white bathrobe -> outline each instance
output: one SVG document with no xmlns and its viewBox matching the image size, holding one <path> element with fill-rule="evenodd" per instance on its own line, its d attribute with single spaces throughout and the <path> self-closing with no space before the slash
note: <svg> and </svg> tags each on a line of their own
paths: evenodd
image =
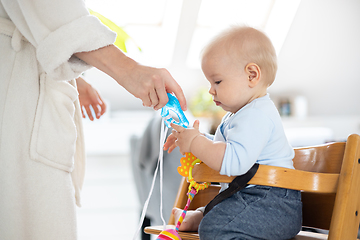
<svg viewBox="0 0 360 240">
<path fill-rule="evenodd" d="M 46 240 L 69 240 L 76 239 L 76 226 L 75 203 L 79 205 L 79 193 L 83 181 L 85 164 L 80 108 L 74 79 L 90 66 L 72 55 L 77 52 L 94 50 L 108 45 L 114 42 L 116 35 L 99 22 L 97 18 L 90 16 L 82 0 L 0 0 L 0 239 L 13 240 Z"/>
</svg>

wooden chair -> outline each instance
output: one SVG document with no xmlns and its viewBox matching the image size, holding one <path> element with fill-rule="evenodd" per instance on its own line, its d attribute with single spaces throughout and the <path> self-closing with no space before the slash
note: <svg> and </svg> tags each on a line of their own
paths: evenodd
<svg viewBox="0 0 360 240">
<path fill-rule="evenodd" d="M 356 240 L 359 226 L 360 210 L 360 135 L 354 134 L 348 137 L 347 142 L 336 142 L 317 146 L 300 148 L 295 149 L 295 158 L 293 159 L 295 170 L 261 165 L 249 184 L 259 185 L 263 185 L 293 189 L 302 190 L 303 214 L 303 226 L 313 228 L 329 230 L 328 234 L 313 233 L 305 231 L 301 231 L 293 240 L 316 240 L 320 239 L 341 240 Z M 196 182 L 231 182 L 233 178 L 222 175 L 203 164 L 197 164 L 193 170 L 193 176 Z M 198 193 L 194 198 L 189 209 L 195 209 L 200 206 L 204 206 L 219 192 L 219 187 L 215 186 L 211 187 Z M 174 206 L 182 209 L 186 205 L 188 184 L 185 178 L 181 182 L 176 200 Z M 187 239 L 199 239 L 197 232 L 179 232 L 180 237 L 184 240 Z M 152 226 L 145 228 L 145 232 L 151 234 L 158 234 L 163 230 L 161 226 Z M 174 228 L 175 220 L 171 215 L 168 228 Z"/>
</svg>

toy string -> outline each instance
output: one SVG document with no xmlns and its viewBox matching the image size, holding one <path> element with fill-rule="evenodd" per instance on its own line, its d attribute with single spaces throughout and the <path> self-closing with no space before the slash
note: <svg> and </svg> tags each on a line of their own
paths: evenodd
<svg viewBox="0 0 360 240">
<path fill-rule="evenodd" d="M 138 233 L 140 232 L 145 216 L 147 209 L 153 190 L 159 166 L 160 166 L 160 213 L 164 228 L 164 229 L 160 234 L 157 239 L 163 239 L 162 234 L 170 233 L 171 230 L 165 230 L 166 226 L 165 219 L 164 221 L 162 210 L 163 205 L 162 201 L 163 179 L 163 146 L 168 128 L 170 128 L 170 123 L 175 123 L 187 129 L 189 123 L 184 114 L 178 101 L 174 95 L 168 93 L 169 102 L 162 108 L 161 115 L 163 117 L 163 121 L 161 121 L 161 128 L 160 143 L 159 156 L 152 183 L 148 198 L 145 202 L 143 210 L 141 216 L 138 229 L 135 234 L 133 240 L 137 239 Z M 186 153 L 185 157 L 180 160 L 182 166 L 178 167 L 179 174 L 185 177 L 188 177 L 190 184 L 188 194 L 187 192 L 188 198 L 187 203 L 180 217 L 176 226 L 175 230 L 176 236 L 180 226 L 184 219 L 191 202 L 198 191 L 207 188 L 211 183 L 204 183 L 200 184 L 194 181 L 192 174 L 192 169 L 196 163 L 202 162 L 191 153 Z M 170 110 L 175 113 L 179 119 L 179 122 L 177 122 L 171 117 L 169 109 Z M 168 127 L 164 131 L 164 123 Z M 165 238 L 169 240 L 169 237 Z"/>
<path fill-rule="evenodd" d="M 186 206 L 185 206 L 181 215 L 175 228 L 175 229 L 178 233 L 179 229 L 179 228 L 183 221 L 185 217 L 190 204 L 197 192 L 198 191 L 194 188 L 191 188 L 187 194 L 188 196 L 188 198 Z"/>
<path fill-rule="evenodd" d="M 151 187 L 149 192 L 148 197 L 145 202 L 144 205 L 140 219 L 137 231 L 135 233 L 133 240 L 136 240 L 141 229 L 150 200 L 154 187 L 157 175 L 160 166 L 160 215 L 163 222 L 164 227 L 165 229 L 166 223 L 163 216 L 162 205 L 163 207 L 162 201 L 162 197 L 163 177 L 163 173 L 162 175 L 163 169 L 163 146 L 167 132 L 168 128 L 164 126 L 164 121 L 161 121 L 160 146 L 158 161 L 156 167 L 152 181 Z"/>
</svg>

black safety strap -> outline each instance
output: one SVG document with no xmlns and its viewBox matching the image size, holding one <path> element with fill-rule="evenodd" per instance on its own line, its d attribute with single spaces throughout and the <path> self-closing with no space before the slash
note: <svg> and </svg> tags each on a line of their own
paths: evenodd
<svg viewBox="0 0 360 240">
<path fill-rule="evenodd" d="M 230 183 L 228 188 L 217 195 L 216 195 L 214 199 L 209 202 L 205 208 L 205 210 L 203 214 L 204 216 L 216 205 L 221 202 L 225 199 L 231 196 L 235 193 L 245 188 L 248 184 L 247 184 L 257 172 L 259 165 L 258 163 L 255 163 L 245 174 L 238 176 Z"/>
</svg>

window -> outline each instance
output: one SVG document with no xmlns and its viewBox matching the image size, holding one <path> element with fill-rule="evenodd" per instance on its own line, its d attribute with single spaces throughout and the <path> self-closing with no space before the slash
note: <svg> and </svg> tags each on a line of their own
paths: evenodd
<svg viewBox="0 0 360 240">
<path fill-rule="evenodd" d="M 87 6 L 103 15 L 122 27 L 134 40 L 127 44 L 129 56 L 143 64 L 154 66 L 168 67 L 174 64 L 179 64 L 179 60 L 187 68 L 200 68 L 200 53 L 206 43 L 220 31 L 232 25 L 246 25 L 258 28 L 266 32 L 274 44 L 277 53 L 279 53 L 296 12 L 300 0 L 185 0 L 101 0 L 86 0 Z M 136 45 L 143 50 L 138 52 Z"/>
<path fill-rule="evenodd" d="M 128 53 L 134 59 L 143 64 L 154 66 L 168 66 L 171 62 L 181 8 L 182 1 L 176 0 L 116 0 L 86 0 L 87 7 L 105 16 L 124 29 L 134 40 L 127 43 Z M 137 46 L 142 49 L 140 53 Z"/>
<path fill-rule="evenodd" d="M 226 28 L 232 25 L 246 25 L 258 28 L 263 30 L 265 27 L 270 15 L 273 6 L 276 0 L 224 0 L 220 1 L 216 0 L 203 0 L 199 12 L 196 29 L 193 36 L 187 60 L 187 65 L 191 67 L 199 67 L 199 57 L 202 49 L 210 39 Z"/>
</svg>

